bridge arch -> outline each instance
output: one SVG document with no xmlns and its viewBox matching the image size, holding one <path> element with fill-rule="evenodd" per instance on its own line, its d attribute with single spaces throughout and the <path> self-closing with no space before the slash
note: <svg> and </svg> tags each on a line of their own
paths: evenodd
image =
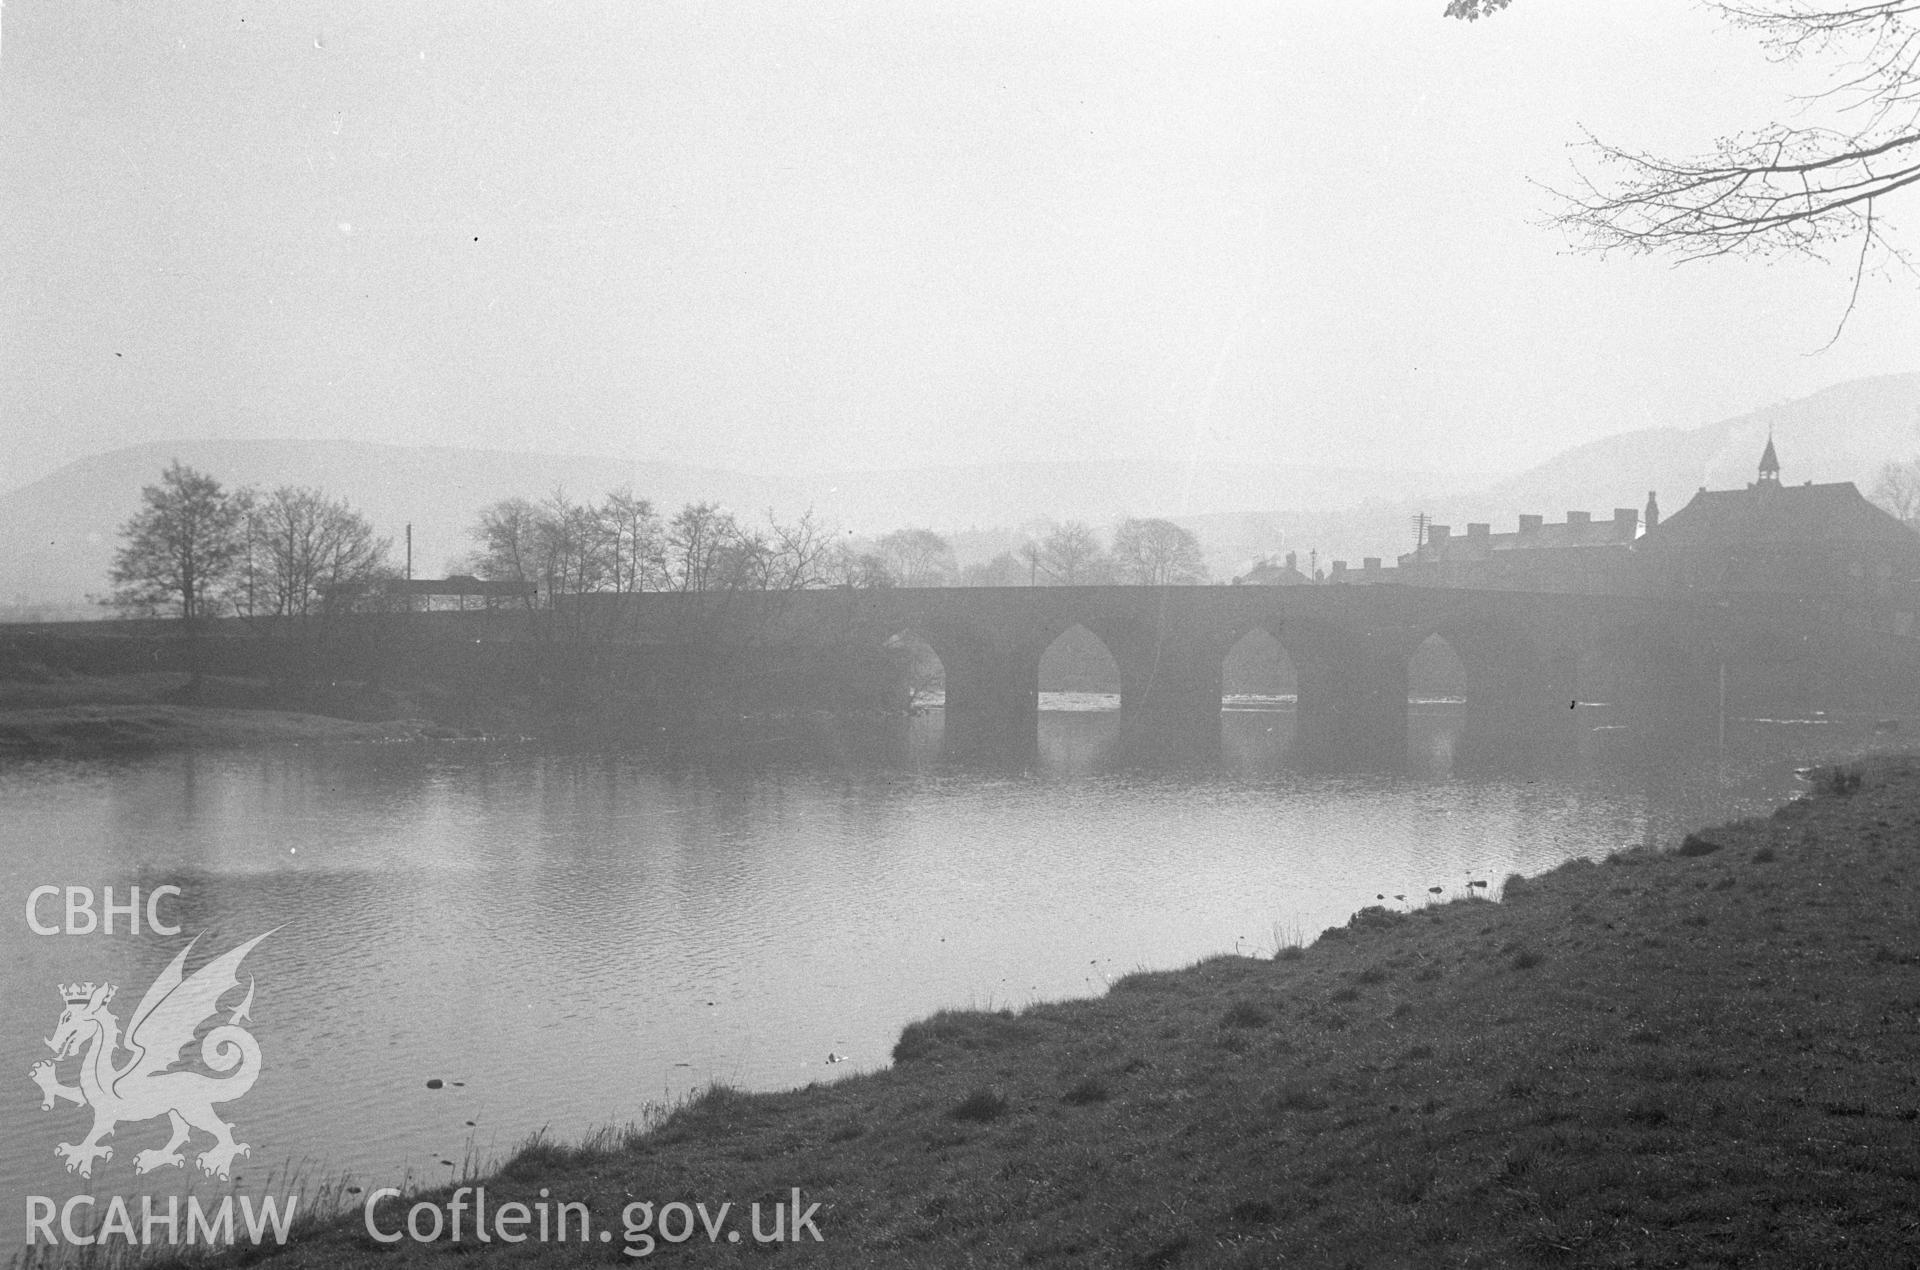
<svg viewBox="0 0 1920 1270">
<path fill-rule="evenodd" d="M 1298 684 L 1296 666 L 1286 646 L 1264 625 L 1254 624 L 1241 633 L 1229 644 L 1222 657 L 1222 686 L 1224 695 L 1269 698 L 1297 698 Z"/>
<path fill-rule="evenodd" d="M 917 627 L 909 626 L 898 630 L 884 641 L 884 647 L 901 655 L 905 662 L 899 667 L 902 680 L 895 688 L 907 710 L 916 711 L 937 696 L 944 702 L 947 677 L 946 660 L 935 645 Z M 954 651 L 949 643 L 949 654 Z"/>
<path fill-rule="evenodd" d="M 1436 630 L 1415 644 L 1408 656 L 1408 741 L 1410 758 L 1417 773 L 1446 774 L 1452 770 L 1457 757 L 1459 706 L 1469 695 L 1465 662 L 1447 636 Z"/>
<path fill-rule="evenodd" d="M 1396 647 L 1390 635 L 1361 624 L 1297 613 L 1277 615 L 1254 624 L 1265 630 L 1283 649 L 1294 670 L 1297 744 L 1309 766 L 1403 767 L 1406 757 L 1407 714 L 1405 650 Z"/>
<path fill-rule="evenodd" d="M 1550 751 L 1567 730 L 1570 703 L 1577 698 L 1578 654 L 1544 645 L 1524 623 L 1497 612 L 1482 611 L 1467 617 L 1449 617 L 1429 624 L 1421 641 L 1408 651 L 1410 662 L 1439 639 L 1457 656 L 1461 691 L 1465 704 L 1465 724 L 1455 754 L 1456 760 L 1477 766 L 1531 764 Z"/>
<path fill-rule="evenodd" d="M 1424 637 L 1409 653 L 1409 691 L 1411 700 L 1465 699 L 1468 687 L 1465 661 L 1452 641 L 1438 629 Z"/>
<path fill-rule="evenodd" d="M 888 646 L 908 648 L 921 644 L 938 660 L 943 700 L 944 735 L 960 749 L 992 750 L 1031 736 L 1036 686 L 1035 663 L 1008 658 L 988 633 L 947 613 L 921 611 L 902 614 L 886 624 Z M 910 664 L 900 690 L 906 704 L 912 703 L 914 666 Z"/>
<path fill-rule="evenodd" d="M 937 654 L 946 673 L 948 721 L 969 713 L 1016 734 L 1034 731 L 1041 662 L 1067 631 L 1086 648 L 1101 644 L 1120 676 L 1123 724 L 1149 736 L 1165 733 L 1218 740 L 1225 664 L 1259 645 L 1270 664 L 1280 657 L 1269 636 L 1291 664 L 1298 710 L 1297 748 L 1311 764 L 1404 766 L 1407 757 L 1409 664 L 1421 642 L 1437 634 L 1459 657 L 1469 713 L 1484 735 L 1525 738 L 1554 698 L 1572 686 L 1577 666 L 1554 652 L 1556 644 L 1591 648 L 1599 639 L 1594 618 L 1625 620 L 1617 611 L 1583 604 L 1579 598 L 1405 587 L 1111 587 L 894 588 L 821 600 L 810 620 L 884 638 L 909 628 Z"/>
<path fill-rule="evenodd" d="M 1118 661 L 1105 640 L 1083 622 L 1074 621 L 1049 640 L 1041 650 L 1038 666 L 1038 686 L 1041 691 L 1121 694 L 1123 681 Z"/>
<path fill-rule="evenodd" d="M 1449 647 L 1459 659 L 1469 685 L 1483 684 L 1499 676 L 1525 675 L 1542 663 L 1543 655 L 1531 633 L 1519 621 L 1505 620 L 1503 615 L 1474 613 L 1448 615 L 1415 627 L 1415 638 L 1408 649 L 1409 655 L 1436 636 Z"/>
</svg>

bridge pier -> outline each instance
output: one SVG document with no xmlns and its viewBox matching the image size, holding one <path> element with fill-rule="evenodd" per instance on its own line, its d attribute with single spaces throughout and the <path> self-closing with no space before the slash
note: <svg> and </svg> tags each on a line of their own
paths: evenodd
<svg viewBox="0 0 1920 1270">
<path fill-rule="evenodd" d="M 1675 754 L 1691 750 L 1704 750 L 1717 745 L 1720 723 L 1719 674 L 1724 655 L 1719 648 L 1678 631 L 1649 633 L 1626 661 L 1620 695 L 1620 717 L 1637 752 L 1654 762 L 1669 762 Z"/>
<path fill-rule="evenodd" d="M 946 746 L 957 754 L 998 756 L 1027 753 L 1037 746 L 1038 684 L 1039 655 L 1023 655 L 1020 651 L 982 647 L 942 655 L 946 678 L 944 721 Z"/>
<path fill-rule="evenodd" d="M 1121 740 L 1136 757 L 1202 759 L 1217 754 L 1220 742 L 1222 687 L 1222 653 L 1209 644 L 1193 641 L 1164 642 L 1156 640 L 1149 646 L 1114 649 L 1122 680 Z"/>
<path fill-rule="evenodd" d="M 1297 742 L 1308 767 L 1322 770 L 1340 768 L 1402 769 L 1407 761 L 1408 696 L 1408 661 L 1402 650 L 1362 645 L 1338 653 L 1330 651 L 1290 653 L 1295 665 L 1297 688 Z"/>
<path fill-rule="evenodd" d="M 1501 662 L 1478 660 L 1468 661 L 1467 714 L 1457 761 L 1465 766 L 1480 768 L 1530 768 L 1562 758 L 1577 745 L 1579 729 L 1574 703 L 1578 700 L 1577 655 L 1559 653 L 1538 661 Z"/>
</svg>

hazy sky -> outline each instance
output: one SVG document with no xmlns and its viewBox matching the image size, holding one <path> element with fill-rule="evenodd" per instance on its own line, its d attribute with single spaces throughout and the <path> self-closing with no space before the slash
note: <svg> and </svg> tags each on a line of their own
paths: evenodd
<svg viewBox="0 0 1920 1270">
<path fill-rule="evenodd" d="M 1843 341 L 1817 357 L 1847 301 L 1847 264 L 1595 260 L 1536 223 L 1580 133 L 1685 151 L 1782 111 L 1783 93 L 1821 85 L 1816 67 L 1772 68 L 1747 36 L 1676 0 L 1530 0 L 1475 26 L 1441 19 L 1442 0 L 1217 4 L 778 4 L 436 0 L 8 0 L 0 49 L 0 488 L 101 449 L 173 436 L 327 437 L 594 452 L 769 471 L 1091 455 L 1509 468 L 1610 431 L 1715 420 L 1852 377 L 1920 366 L 1920 279 L 1871 280 Z"/>
</svg>

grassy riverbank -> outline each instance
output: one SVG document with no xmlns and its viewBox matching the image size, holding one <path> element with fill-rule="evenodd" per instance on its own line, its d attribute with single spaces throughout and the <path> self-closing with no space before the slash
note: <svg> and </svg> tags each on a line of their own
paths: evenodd
<svg viewBox="0 0 1920 1270">
<path fill-rule="evenodd" d="M 1221 957 L 1178 972 L 1129 976 L 1102 998 L 993 1013 L 946 1012 L 905 1029 L 888 1071 L 769 1096 L 712 1090 L 653 1131 L 589 1149 L 532 1147 L 487 1180 L 488 1204 L 584 1201 L 611 1244 L 477 1244 L 468 1213 L 462 1254 L 538 1265 L 621 1260 L 620 1212 L 633 1201 L 733 1204 L 729 1227 L 747 1230 L 746 1205 L 785 1202 L 798 1187 L 823 1238 L 784 1247 L 782 1258 L 818 1265 L 1913 1265 L 1920 1254 L 1920 762 L 1893 759 L 1766 818 L 1702 831 L 1663 853 L 1635 852 L 1508 884 L 1506 903 L 1467 898 L 1403 913 L 1375 909 L 1274 960 Z M 357 1211 L 276 1253 L 280 1265 L 408 1265 L 447 1255 L 447 1244 L 374 1246 Z M 689 1243 L 654 1250 L 670 1261 L 723 1265 L 757 1261 L 772 1249 L 696 1231 Z M 385 1229 L 402 1228 L 403 1205 L 379 1210 Z"/>
<path fill-rule="evenodd" d="M 109 676 L 58 675 L 0 678 L 0 760 L 25 757 L 81 759 L 181 748 L 235 747 L 268 744 L 350 744 L 457 735 L 459 731 L 407 713 L 407 702 L 369 698 L 367 693 L 315 689 L 293 692 L 258 681 L 211 677 L 193 683 L 185 673 L 153 673 Z"/>
</svg>

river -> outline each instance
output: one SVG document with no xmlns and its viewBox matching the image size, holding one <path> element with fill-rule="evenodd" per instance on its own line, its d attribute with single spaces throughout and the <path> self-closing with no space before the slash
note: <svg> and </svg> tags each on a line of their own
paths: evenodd
<svg viewBox="0 0 1920 1270">
<path fill-rule="evenodd" d="M 543 1130 L 563 1139 L 622 1122 L 711 1081 L 774 1089 L 882 1067 L 903 1024 L 944 1006 L 998 1007 L 1101 992 L 1118 976 L 1222 953 L 1268 955 L 1374 903 L 1403 906 L 1470 893 L 1467 887 L 1650 841 L 1784 798 L 1793 787 L 1788 741 L 1766 757 L 1666 769 L 1656 782 L 1593 763 L 1555 775 L 1461 775 L 1450 768 L 1461 708 L 1440 702 L 1415 708 L 1407 774 L 1310 776 L 1292 764 L 1290 710 L 1227 710 L 1220 756 L 1199 765 L 1132 768 L 1115 757 L 1116 716 L 1063 696 L 1042 715 L 1038 762 L 1015 772 L 943 762 L 938 710 L 880 734 L 825 726 L 704 751 L 573 752 L 529 743 L 461 742 L 168 753 L 124 761 L 23 764 L 0 771 L 5 876 L 9 1095 L 0 1100 L 0 1238 L 23 1237 L 24 1196 L 136 1192 L 133 1155 L 164 1140 L 164 1120 L 121 1125 L 114 1155 L 86 1182 L 64 1173 L 53 1146 L 85 1133 L 86 1114 L 65 1102 L 45 1113 L 27 1076 L 64 1006 L 57 984 L 112 981 L 120 1022 L 189 937 L 200 936 L 188 967 L 270 930 L 240 970 L 263 1060 L 256 1087 L 223 1109 L 252 1153 L 237 1168 L 241 1189 L 284 1189 L 289 1168 L 307 1185 L 346 1170 L 362 1185 L 442 1180 Z M 64 888 L 180 887 L 156 911 L 183 933 L 33 934 L 23 909 L 35 886 L 61 887 L 36 910 L 42 924 L 65 922 Z"/>
</svg>

